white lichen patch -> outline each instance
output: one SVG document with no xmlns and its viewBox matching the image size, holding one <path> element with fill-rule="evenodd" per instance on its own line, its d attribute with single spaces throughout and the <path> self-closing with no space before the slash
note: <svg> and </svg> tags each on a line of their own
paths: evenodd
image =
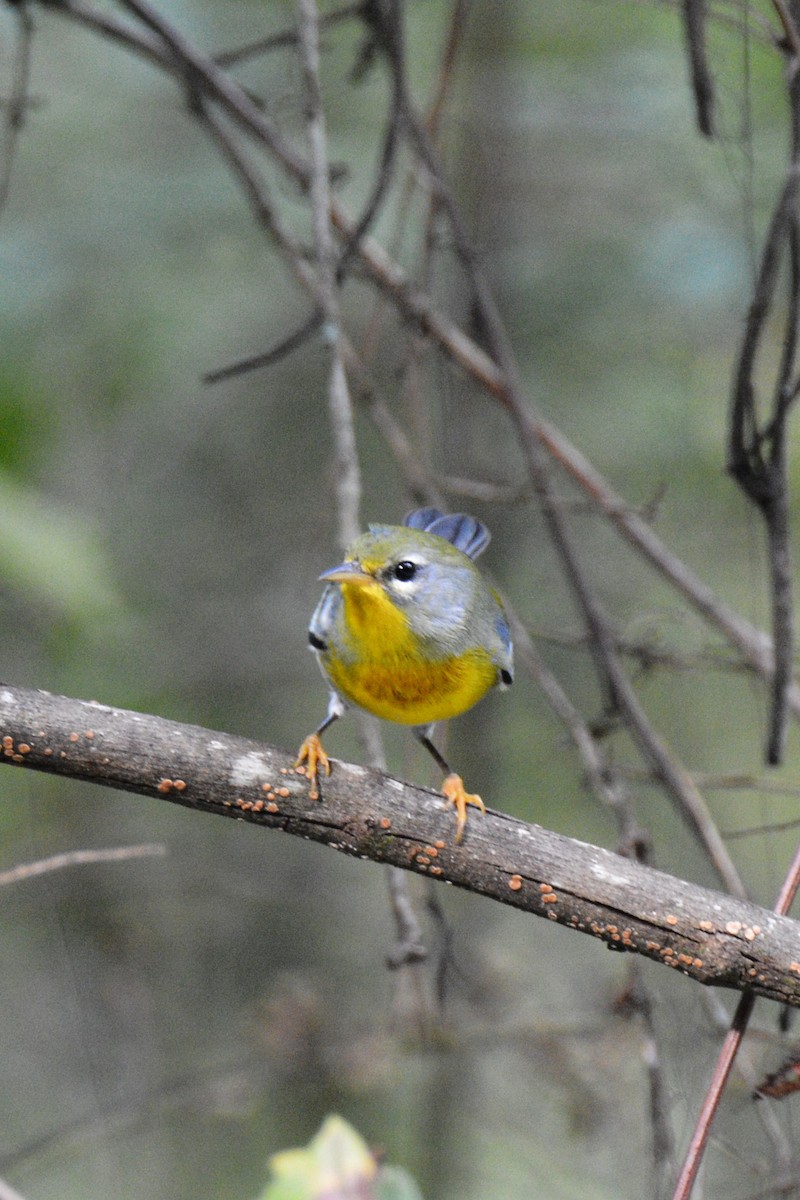
<svg viewBox="0 0 800 1200">
<path fill-rule="evenodd" d="M 250 752 L 235 759 L 231 768 L 230 781 L 231 785 L 237 789 L 246 787 L 261 780 L 268 772 L 268 767 L 263 757 L 255 752 Z"/>
</svg>

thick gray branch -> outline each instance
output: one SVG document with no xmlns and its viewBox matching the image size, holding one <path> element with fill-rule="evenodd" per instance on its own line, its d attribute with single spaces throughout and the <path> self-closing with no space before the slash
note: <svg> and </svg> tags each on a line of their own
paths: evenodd
<svg viewBox="0 0 800 1200">
<path fill-rule="evenodd" d="M 414 871 L 467 889 L 602 939 L 613 949 L 637 952 L 708 984 L 752 992 L 800 1007 L 800 924 L 752 904 L 666 875 L 607 851 L 494 812 L 471 815 L 462 846 L 454 844 L 454 821 L 438 794 L 358 766 L 336 762 L 320 802 L 308 800 L 306 781 L 292 768 L 292 755 L 264 744 L 153 716 L 0 684 L 0 762 L 164 799 L 187 807 L 236 818 L 316 841 L 348 854 Z"/>
</svg>

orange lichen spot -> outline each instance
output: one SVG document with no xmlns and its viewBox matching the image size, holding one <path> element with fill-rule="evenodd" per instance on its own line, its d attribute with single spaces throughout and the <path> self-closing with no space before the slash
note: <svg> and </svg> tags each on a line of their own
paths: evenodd
<svg viewBox="0 0 800 1200">
<path fill-rule="evenodd" d="M 754 968 L 750 968 L 747 972 L 748 977 L 756 977 L 758 973 L 756 968 L 752 967 Z"/>
<path fill-rule="evenodd" d="M 652 941 L 647 941 L 645 945 L 646 950 L 650 952 L 654 952 L 659 950 L 659 943 Z"/>
<path fill-rule="evenodd" d="M 173 781 L 173 786 L 178 792 L 185 790 L 187 785 L 185 781 L 181 779 L 177 779 Z"/>
<path fill-rule="evenodd" d="M 266 782 L 261 785 L 261 791 L 268 792 L 272 790 L 272 783 Z"/>
<path fill-rule="evenodd" d="M 741 922 L 735 921 L 731 921 L 726 924 L 725 929 L 728 934 L 735 936 L 739 934 L 742 929 L 742 926 Z"/>
<path fill-rule="evenodd" d="M 678 923 L 678 917 L 673 914 L 669 914 L 666 918 L 666 923 L 671 926 L 676 926 Z"/>
<path fill-rule="evenodd" d="M 71 732 L 69 735 L 69 742 L 76 743 L 79 739 L 79 734 L 75 732 Z"/>
<path fill-rule="evenodd" d="M 283 786 L 275 789 L 277 795 L 283 798 L 287 798 L 290 796 L 290 792 L 289 788 Z"/>
<path fill-rule="evenodd" d="M 437 865 L 432 865 L 430 868 L 430 874 L 436 876 L 440 876 L 444 873 L 443 868 Z"/>
<path fill-rule="evenodd" d="M 387 830 L 391 828 L 392 823 L 390 818 L 383 816 L 379 821 L 379 827 L 384 830 Z"/>
<path fill-rule="evenodd" d="M 257 799 L 253 804 L 253 811 L 259 812 L 263 810 L 265 806 L 265 801 L 262 799 Z"/>
<path fill-rule="evenodd" d="M 663 947 L 660 951 L 661 955 L 665 957 L 670 957 L 674 955 L 674 950 L 670 947 Z"/>
<path fill-rule="evenodd" d="M 2 738 L 2 745 L 4 750 L 12 750 L 14 745 L 13 738 L 7 735 Z"/>
<path fill-rule="evenodd" d="M 266 805 L 266 809 L 268 813 L 275 814 L 279 812 L 278 805 L 272 801 L 269 801 Z"/>
<path fill-rule="evenodd" d="M 607 927 L 608 932 L 613 935 L 618 934 L 618 927 L 610 923 Z"/>
<path fill-rule="evenodd" d="M 438 849 L 442 849 L 445 847 L 446 843 L 442 840 L 437 840 L 435 843 L 435 847 Z"/>
<path fill-rule="evenodd" d="M 714 926 L 712 922 L 706 919 L 703 919 L 698 924 L 698 928 L 703 931 L 708 932 L 713 932 Z"/>
<path fill-rule="evenodd" d="M 16 763 L 22 763 L 24 760 L 24 755 L 17 753 L 13 753 L 11 756 L 12 761 Z"/>
<path fill-rule="evenodd" d="M 52 756 L 53 752 L 52 748 L 48 747 L 46 748 L 45 748 L 43 752 L 44 756 Z"/>
<path fill-rule="evenodd" d="M 89 740 L 93 740 L 95 736 L 94 730 L 90 729 L 85 732 L 85 737 Z"/>
<path fill-rule="evenodd" d="M 162 778 L 158 785 L 157 790 L 161 793 L 165 794 L 170 792 L 173 787 L 173 780 L 166 778 Z"/>
<path fill-rule="evenodd" d="M 287 775 L 289 773 L 289 769 L 285 767 L 281 767 L 279 772 L 283 775 Z"/>
<path fill-rule="evenodd" d="M 31 749 L 30 745 L 26 743 L 20 743 L 17 748 L 19 754 L 23 755 L 30 753 Z"/>
<path fill-rule="evenodd" d="M 510 877 L 508 884 L 509 890 L 516 891 L 522 890 L 523 882 L 521 877 L 519 874 L 515 874 Z"/>
<path fill-rule="evenodd" d="M 306 776 L 307 772 L 306 771 L 306 766 L 300 765 L 294 768 L 295 773 L 300 776 Z"/>
<path fill-rule="evenodd" d="M 703 960 L 696 956 L 693 960 L 692 965 L 697 969 L 701 969 L 703 966 Z"/>
<path fill-rule="evenodd" d="M 793 961 L 789 965 L 789 971 L 798 975 L 800 975 L 800 962 Z"/>
<path fill-rule="evenodd" d="M 552 886 L 548 883 L 542 883 L 538 884 L 538 890 L 544 893 L 552 891 Z"/>
<path fill-rule="evenodd" d="M 431 859 L 426 855 L 422 854 L 418 854 L 415 861 L 420 865 L 426 866 L 430 865 Z"/>
<path fill-rule="evenodd" d="M 692 956 L 685 953 L 678 954 L 678 961 L 688 966 L 692 964 Z"/>
<path fill-rule="evenodd" d="M 546 904 L 557 903 L 557 898 L 556 894 L 551 892 L 542 896 L 542 902 Z M 614 936 L 619 936 L 615 934 Z"/>
<path fill-rule="evenodd" d="M 425 846 L 425 852 L 430 858 L 434 858 L 438 857 L 438 849 L 434 846 Z"/>
<path fill-rule="evenodd" d="M 746 927 L 743 934 L 745 940 L 749 941 L 753 941 L 757 936 L 757 932 L 756 928 Z"/>
</svg>

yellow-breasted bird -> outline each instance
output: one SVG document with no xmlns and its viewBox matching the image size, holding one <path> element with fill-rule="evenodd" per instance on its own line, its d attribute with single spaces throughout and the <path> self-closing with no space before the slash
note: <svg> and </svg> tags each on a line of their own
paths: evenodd
<svg viewBox="0 0 800 1200">
<path fill-rule="evenodd" d="M 445 515 L 430 506 L 409 513 L 402 526 L 373 525 L 350 546 L 343 563 L 319 576 L 327 585 L 309 623 L 309 642 L 332 689 L 326 720 L 301 744 L 296 765 L 305 764 L 312 798 L 319 799 L 319 772 L 330 774 L 330 763 L 320 736 L 352 704 L 387 721 L 408 725 L 445 774 L 442 792 L 457 814 L 456 843 L 462 839 L 469 804 L 485 810 L 480 796 L 466 792 L 461 777 L 452 771 L 431 740 L 434 723 L 459 715 L 477 703 L 494 686 L 507 687 L 513 680 L 513 650 L 507 621 L 500 599 L 473 563 L 491 540 L 485 524 L 464 513 Z"/>
</svg>

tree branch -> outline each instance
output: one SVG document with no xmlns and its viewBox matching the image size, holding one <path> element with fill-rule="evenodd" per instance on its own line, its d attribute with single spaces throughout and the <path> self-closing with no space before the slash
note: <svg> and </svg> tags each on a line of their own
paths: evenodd
<svg viewBox="0 0 800 1200">
<path fill-rule="evenodd" d="M 702 983 L 750 992 L 800 1008 L 800 924 L 752 904 L 675 878 L 604 850 L 491 811 L 470 820 L 463 845 L 455 845 L 453 818 L 442 810 L 440 795 L 359 766 L 337 762 L 321 802 L 309 801 L 306 781 L 292 766 L 293 757 L 284 751 L 240 737 L 99 704 L 0 685 L 0 762 L 167 800 L 189 808 L 240 819 L 317 842 L 350 855 L 392 865 L 452 884 L 602 939 L 611 949 L 632 951 L 672 967 Z"/>
</svg>

